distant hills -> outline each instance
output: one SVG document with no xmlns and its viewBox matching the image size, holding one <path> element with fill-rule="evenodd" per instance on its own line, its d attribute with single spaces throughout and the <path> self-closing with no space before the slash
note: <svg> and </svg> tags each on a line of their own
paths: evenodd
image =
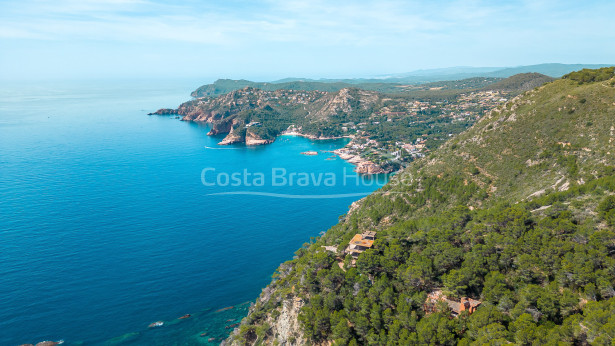
<svg viewBox="0 0 615 346">
<path fill-rule="evenodd" d="M 359 89 L 389 94 L 403 94 L 406 96 L 416 95 L 422 97 L 426 96 L 428 97 L 439 96 L 438 90 L 448 90 L 465 91 L 484 88 L 491 84 L 502 80 L 502 78 L 495 78 L 476 77 L 460 80 L 451 80 L 419 84 L 383 83 L 359 83 L 335 82 L 295 81 L 283 82 L 279 83 L 275 82 L 254 82 L 246 80 L 240 80 L 220 79 L 211 84 L 203 85 L 191 93 L 192 97 L 219 96 L 248 87 L 259 89 L 265 91 L 288 90 L 301 91 L 313 91 L 336 92 L 343 89 Z M 428 96 L 422 91 L 436 91 L 430 92 Z M 446 95 L 451 94 L 447 91 Z"/>
<path fill-rule="evenodd" d="M 465 74 L 480 75 L 482 76 L 492 72 L 498 71 L 507 68 L 505 67 L 474 67 L 463 66 L 459 67 L 453 67 L 430 69 L 425 69 L 417 70 L 405 73 L 382 76 L 388 78 L 401 78 L 421 76 L 433 76 L 456 75 Z"/>
<path fill-rule="evenodd" d="M 386 93 L 402 93 L 418 89 L 410 86 L 417 86 L 429 83 L 435 83 L 447 81 L 460 81 L 474 79 L 469 82 L 468 88 L 482 88 L 499 81 L 517 74 L 528 73 L 538 73 L 554 78 L 559 78 L 568 73 L 586 68 L 592 69 L 613 65 L 605 64 L 568 64 L 549 63 L 543 64 L 513 67 L 456 67 L 436 69 L 420 70 L 376 78 L 338 79 L 322 79 L 288 78 L 270 82 L 256 82 L 245 80 L 220 79 L 211 84 L 204 85 L 195 90 L 191 95 L 197 97 L 222 95 L 248 86 L 267 91 L 282 90 L 298 90 L 311 91 L 316 90 L 330 92 L 338 91 L 344 88 L 356 88 Z M 432 85 L 431 88 L 437 88 L 441 85 Z"/>
<path fill-rule="evenodd" d="M 390 75 L 385 80 L 411 81 L 423 79 L 432 79 L 431 81 L 451 80 L 468 78 L 481 76 L 482 77 L 490 77 L 505 78 L 522 73 L 540 73 L 551 77 L 558 78 L 568 73 L 586 68 L 589 69 L 612 66 L 614 64 L 572 64 L 550 63 L 512 67 L 458 67 L 418 70 L 406 73 Z"/>
<path fill-rule="evenodd" d="M 556 79 L 540 73 L 520 73 L 489 85 L 484 89 L 487 90 L 501 91 L 517 93 L 530 90 Z"/>
</svg>

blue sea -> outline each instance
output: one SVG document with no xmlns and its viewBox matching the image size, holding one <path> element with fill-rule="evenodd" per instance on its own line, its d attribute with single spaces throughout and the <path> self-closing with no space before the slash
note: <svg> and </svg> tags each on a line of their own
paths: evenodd
<svg viewBox="0 0 615 346">
<path fill-rule="evenodd" d="M 4 84 L 0 87 L 0 346 L 63 339 L 66 345 L 193 345 L 218 344 L 247 313 L 250 303 L 256 299 L 281 261 L 292 259 L 295 249 L 335 224 L 351 203 L 384 184 L 386 176 L 357 181 L 351 165 L 326 152 L 344 146 L 346 140 L 314 141 L 299 137 L 281 137 L 269 146 L 216 146 L 222 137 L 209 137 L 207 125 L 180 121 L 172 116 L 150 116 L 146 114 L 164 106 L 173 108 L 189 98 L 190 91 L 202 84 L 197 81 L 108 81 Z M 164 321 L 162 328 L 147 328 L 154 321 Z M 306 151 L 317 151 L 319 155 L 300 155 Z M 188 313 L 190 318 L 178 319 Z"/>
</svg>

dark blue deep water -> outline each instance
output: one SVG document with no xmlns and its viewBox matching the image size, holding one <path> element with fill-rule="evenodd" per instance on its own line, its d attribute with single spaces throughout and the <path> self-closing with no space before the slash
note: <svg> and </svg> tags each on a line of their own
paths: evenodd
<svg viewBox="0 0 615 346">
<path fill-rule="evenodd" d="M 281 137 L 271 145 L 256 147 L 237 146 L 213 149 L 221 138 L 208 137 L 206 125 L 182 122 L 172 117 L 145 115 L 161 107 L 174 107 L 187 99 L 198 82 L 110 82 L 101 83 L 55 83 L 0 86 L 0 346 L 64 339 L 66 344 L 191 345 L 217 343 L 231 331 L 225 327 L 241 320 L 280 262 L 291 259 L 297 247 L 332 226 L 358 196 L 339 198 L 288 198 L 238 194 L 220 195 L 221 191 L 305 195 L 324 195 L 370 193 L 377 185 L 356 184 L 351 165 L 322 151 L 344 146 L 344 140 L 317 142 L 298 137 Z M 320 186 L 295 179 L 292 186 L 281 181 L 292 173 L 312 173 L 315 179 L 335 176 L 335 186 Z M 233 172 L 243 177 L 246 172 L 251 174 L 241 186 L 222 186 Z M 265 177 L 263 186 L 254 186 L 253 176 L 260 171 Z M 149 323 L 160 320 L 166 322 L 162 328 L 148 329 Z M 299 155 L 308 149 L 321 152 L 315 156 Z M 209 167 L 204 177 L 209 186 L 202 184 L 202 171 Z M 273 181 L 273 168 L 278 168 L 276 185 Z M 192 314 L 191 318 L 178 320 L 183 314 Z"/>
</svg>

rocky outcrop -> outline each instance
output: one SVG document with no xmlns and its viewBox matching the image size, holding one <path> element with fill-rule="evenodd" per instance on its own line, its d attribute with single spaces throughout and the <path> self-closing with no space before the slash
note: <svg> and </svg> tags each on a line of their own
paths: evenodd
<svg viewBox="0 0 615 346">
<path fill-rule="evenodd" d="M 231 119 L 231 121 L 223 121 L 213 122 L 210 127 L 210 131 L 208 133 L 209 136 L 228 133 L 230 135 L 232 131 L 233 133 L 233 127 L 234 123 Z"/>
<path fill-rule="evenodd" d="M 273 142 L 275 140 L 271 139 L 264 139 L 257 135 L 249 131 L 246 132 L 245 140 L 245 144 L 249 146 L 260 145 L 268 144 Z"/>
<path fill-rule="evenodd" d="M 355 166 L 355 172 L 362 174 L 378 174 L 391 173 L 381 167 L 373 162 L 363 158 L 358 154 L 351 153 L 348 149 L 342 148 L 334 151 L 334 153 L 342 159 L 347 161 Z"/>
<path fill-rule="evenodd" d="M 148 115 L 173 115 L 178 114 L 178 110 L 175 109 L 163 108 L 158 110 L 157 111 L 152 113 L 148 113 Z"/>
<path fill-rule="evenodd" d="M 43 341 L 38 343 L 34 346 L 54 346 L 60 344 L 64 342 L 45 341 Z"/>
<path fill-rule="evenodd" d="M 244 131 L 242 135 L 240 131 L 236 130 L 232 125 L 227 135 L 222 141 L 217 144 L 222 145 L 226 145 L 238 143 L 244 143 L 249 146 L 263 145 L 272 143 L 275 139 L 265 139 L 254 133 L 250 131 Z M 220 132 L 214 132 L 214 129 L 212 129 L 209 134 L 215 134 Z"/>
<path fill-rule="evenodd" d="M 362 174 L 380 174 L 387 173 L 383 168 L 376 164 L 370 161 L 362 161 L 357 164 L 357 165 L 355 169 L 356 172 Z"/>
<path fill-rule="evenodd" d="M 285 300 L 282 304 L 281 308 L 278 307 L 279 315 L 275 318 L 270 315 L 267 320 L 267 322 L 271 327 L 270 332 L 270 336 L 266 341 L 267 344 L 289 345 L 303 345 L 308 343 L 303 333 L 299 324 L 298 317 L 299 312 L 305 303 L 300 298 L 296 297 L 291 299 Z"/>
<path fill-rule="evenodd" d="M 292 289 L 292 293 L 283 295 L 278 294 L 276 283 L 272 283 L 263 289 L 258 299 L 250 308 L 249 314 L 233 332 L 221 345 L 257 345 L 304 345 L 308 344 L 307 339 L 304 334 L 300 325 L 298 317 L 301 309 L 305 304 L 304 300 L 296 296 L 294 292 L 294 286 Z M 248 331 L 241 335 L 240 330 L 242 325 L 251 324 L 250 319 L 252 314 L 258 314 L 262 311 L 263 307 L 272 304 L 276 307 L 268 311 L 264 317 L 263 323 L 267 326 L 266 332 L 260 335 L 256 333 Z M 277 271 L 279 275 L 280 280 L 292 273 L 293 265 L 287 262 L 281 264 Z"/>
<path fill-rule="evenodd" d="M 231 144 L 244 142 L 244 137 L 241 136 L 236 133 L 232 127 L 231 128 L 231 129 L 227 136 L 220 142 L 217 144 L 222 145 L 227 145 Z"/>
</svg>

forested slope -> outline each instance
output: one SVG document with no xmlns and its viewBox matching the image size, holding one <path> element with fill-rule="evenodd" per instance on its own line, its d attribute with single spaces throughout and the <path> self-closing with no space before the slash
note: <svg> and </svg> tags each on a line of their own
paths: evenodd
<svg viewBox="0 0 615 346">
<path fill-rule="evenodd" d="M 292 344 L 372 344 L 376 345 L 441 344 L 611 344 L 615 334 L 615 91 L 613 69 L 572 74 L 522 95 L 484 117 L 475 125 L 425 158 L 416 161 L 384 187 L 356 204 L 324 236 L 304 245 L 292 260 L 282 264 L 246 319 L 227 342 L 235 344 L 285 343 Z M 474 313 L 463 312 L 455 319 L 446 304 L 438 304 L 434 312 L 426 312 L 425 305 L 428 293 L 441 289 L 450 299 L 469 297 L 483 302 Z M 367 230 L 378 231 L 373 248 L 361 254 L 354 265 L 341 253 L 353 236 Z M 338 247 L 338 255 L 325 249 L 323 245 Z"/>
</svg>

